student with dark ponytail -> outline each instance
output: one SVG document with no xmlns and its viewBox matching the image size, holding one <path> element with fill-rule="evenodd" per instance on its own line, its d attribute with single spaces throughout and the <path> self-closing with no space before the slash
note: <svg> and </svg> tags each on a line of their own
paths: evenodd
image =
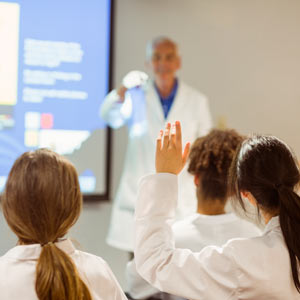
<svg viewBox="0 0 300 300">
<path fill-rule="evenodd" d="M 105 299 L 122 300 L 126 298 L 107 264 L 99 257 L 76 250 L 70 240 L 63 237 L 76 222 L 81 212 L 82 200 L 77 173 L 73 165 L 63 157 L 47 149 L 42 149 L 32 152 L 26 152 L 17 159 L 10 172 L 2 199 L 2 207 L 4 215 L 8 224 L 18 238 L 18 245 L 10 250 L 0 258 L 0 300 L 20 299 L 25 300 L 80 300 Z"/>
<path fill-rule="evenodd" d="M 190 299 L 220 299 L 287 300 L 300 299 L 299 267 L 300 251 L 300 198 L 297 193 L 300 177 L 297 161 L 289 147 L 283 142 L 272 136 L 254 135 L 246 139 L 236 153 L 231 168 L 229 185 L 239 202 L 246 211 L 244 200 L 254 205 L 266 224 L 264 233 L 259 237 L 231 240 L 221 247 L 209 246 L 196 253 L 186 249 L 175 249 L 170 225 L 176 205 L 177 191 L 177 176 L 184 166 L 189 153 L 189 144 L 186 145 L 182 154 L 180 122 L 176 123 L 172 130 L 170 124 L 167 125 L 165 132 L 161 131 L 157 141 L 156 160 L 156 174 L 147 176 L 141 180 L 136 214 L 136 241 L 135 258 L 138 271 L 150 283 L 163 291 Z"/>
<path fill-rule="evenodd" d="M 261 213 L 264 218 L 266 223 L 275 216 L 279 216 L 279 224 L 289 253 L 293 280 L 296 288 L 300 293 L 300 286 L 298 268 L 298 261 L 300 258 L 300 240 L 299 236 L 300 228 L 300 198 L 296 192 L 296 190 L 299 186 L 300 177 L 298 164 L 296 159 L 287 145 L 275 137 L 271 136 L 261 136 L 257 135 L 251 137 L 243 145 L 235 159 L 231 169 L 231 186 L 244 210 L 245 206 L 242 197 L 246 197 Z"/>
</svg>

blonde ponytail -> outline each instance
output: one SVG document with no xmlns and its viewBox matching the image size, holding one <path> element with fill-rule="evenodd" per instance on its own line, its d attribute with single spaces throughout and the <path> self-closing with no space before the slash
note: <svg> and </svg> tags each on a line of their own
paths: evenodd
<svg viewBox="0 0 300 300">
<path fill-rule="evenodd" d="M 50 243 L 43 246 L 36 268 L 36 282 L 35 287 L 37 295 L 40 300 L 59 300 L 63 299 L 74 300 L 93 300 L 88 289 L 84 282 L 80 278 L 76 268 L 71 259 L 65 252 L 60 249 L 53 243 Z"/>
<path fill-rule="evenodd" d="M 8 224 L 18 237 L 21 244 L 43 244 L 36 268 L 36 276 L 35 287 L 37 295 L 40 300 L 91 300 L 92 298 L 87 286 L 80 277 L 71 257 L 51 242 L 63 237 L 76 222 L 81 212 L 82 200 L 76 169 L 69 161 L 52 151 L 45 149 L 40 149 L 33 152 L 26 152 L 17 159 L 10 172 L 2 199 L 3 212 Z"/>
</svg>

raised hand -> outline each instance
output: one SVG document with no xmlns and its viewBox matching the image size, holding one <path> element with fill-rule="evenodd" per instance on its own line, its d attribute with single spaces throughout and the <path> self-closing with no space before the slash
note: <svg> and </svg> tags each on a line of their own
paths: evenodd
<svg viewBox="0 0 300 300">
<path fill-rule="evenodd" d="M 161 130 L 157 139 L 156 152 L 156 173 L 171 173 L 176 175 L 180 173 L 184 166 L 187 160 L 189 152 L 190 142 L 185 145 L 183 153 L 182 152 L 182 147 L 181 126 L 179 121 L 176 121 L 172 126 L 168 122 L 164 132 Z"/>
</svg>

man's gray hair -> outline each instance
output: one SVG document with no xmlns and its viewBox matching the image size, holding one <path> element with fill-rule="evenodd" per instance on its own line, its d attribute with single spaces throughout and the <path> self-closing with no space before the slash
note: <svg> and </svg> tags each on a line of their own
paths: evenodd
<svg viewBox="0 0 300 300">
<path fill-rule="evenodd" d="M 152 57 L 153 51 L 155 48 L 157 46 L 161 44 L 170 44 L 174 46 L 178 54 L 178 46 L 176 42 L 175 42 L 171 39 L 165 36 L 159 36 L 149 41 L 148 42 L 146 46 L 146 60 L 149 61 Z"/>
</svg>

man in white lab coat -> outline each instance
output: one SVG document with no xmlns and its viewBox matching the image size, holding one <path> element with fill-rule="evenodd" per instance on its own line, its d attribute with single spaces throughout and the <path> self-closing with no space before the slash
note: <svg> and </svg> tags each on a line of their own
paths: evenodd
<svg viewBox="0 0 300 300">
<path fill-rule="evenodd" d="M 140 72 L 128 74 L 119 89 L 111 91 L 105 98 L 100 110 L 100 115 L 113 128 L 118 128 L 126 124 L 128 125 L 129 137 L 123 172 L 118 190 L 114 200 L 110 227 L 107 241 L 109 245 L 126 251 L 133 252 L 134 236 L 133 219 L 139 178 L 154 171 L 155 143 L 158 131 L 164 127 L 165 123 L 180 120 L 183 126 L 183 141 L 192 141 L 208 132 L 212 125 L 208 102 L 206 97 L 177 78 L 176 74 L 181 66 L 181 61 L 176 43 L 165 37 L 158 37 L 151 41 L 147 47 L 146 64 L 153 75 L 153 79 L 146 79 L 147 75 Z M 182 217 L 195 211 L 195 201 L 184 202 L 180 199 L 194 199 L 194 188 L 188 174 L 185 170 L 179 178 L 180 182 L 178 217 Z"/>
</svg>

